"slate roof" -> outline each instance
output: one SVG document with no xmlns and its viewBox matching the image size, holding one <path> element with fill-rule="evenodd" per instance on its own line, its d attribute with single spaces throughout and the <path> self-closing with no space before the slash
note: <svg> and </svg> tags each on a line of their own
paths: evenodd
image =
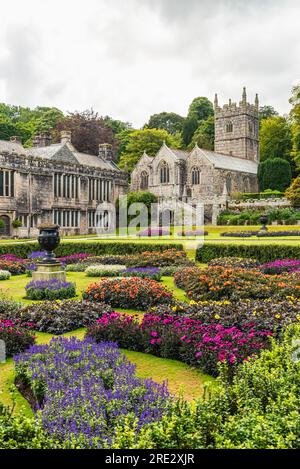
<svg viewBox="0 0 300 469">
<path fill-rule="evenodd" d="M 19 143 L 12 142 L 10 141 L 0 140 L 0 152 L 6 152 L 20 154 L 24 154 L 25 152 L 23 146 Z"/>
<path fill-rule="evenodd" d="M 252 174 L 257 174 L 258 163 L 250 160 L 222 154 L 207 150 L 199 148 L 199 151 L 204 154 L 204 155 L 215 167 L 215 168 L 231 170 L 232 171 L 244 172 Z"/>
<path fill-rule="evenodd" d="M 120 169 L 112 162 L 107 161 L 98 156 L 77 152 L 73 145 L 66 143 L 58 143 L 43 147 L 33 147 L 24 149 L 22 145 L 14 142 L 0 140 L 0 152 L 5 151 L 11 153 L 19 154 L 46 159 L 60 161 L 67 161 L 61 156 L 64 151 L 74 158 L 74 164 L 77 163 L 82 166 L 89 166 L 109 170 L 120 171 Z"/>
<path fill-rule="evenodd" d="M 191 152 L 183 151 L 184 150 L 172 149 L 172 148 L 170 149 L 174 155 L 178 158 L 182 159 L 186 159 L 190 153 Z"/>
</svg>

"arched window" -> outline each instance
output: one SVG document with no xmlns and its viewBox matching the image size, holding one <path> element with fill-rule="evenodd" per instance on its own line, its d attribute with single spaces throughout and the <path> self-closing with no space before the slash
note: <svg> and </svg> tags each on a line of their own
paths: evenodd
<svg viewBox="0 0 300 469">
<path fill-rule="evenodd" d="M 200 172 L 199 168 L 196 167 L 192 169 L 192 185 L 199 185 L 201 182 L 201 170 Z"/>
<path fill-rule="evenodd" d="M 232 176 L 228 175 L 226 177 L 226 183 L 227 193 L 230 194 L 231 194 L 232 188 L 232 182 L 231 177 Z"/>
<path fill-rule="evenodd" d="M 230 121 L 226 123 L 226 132 L 229 133 L 233 132 L 233 123 Z"/>
<path fill-rule="evenodd" d="M 164 184 L 169 183 L 170 178 L 170 174 L 169 167 L 167 163 L 163 161 L 160 166 L 160 183 Z"/>
<path fill-rule="evenodd" d="M 254 129 L 253 126 L 252 122 L 248 122 L 248 125 L 249 133 L 252 134 Z"/>
<path fill-rule="evenodd" d="M 148 189 L 149 181 L 149 176 L 147 172 L 146 171 L 142 171 L 141 176 L 140 188 L 143 189 Z"/>
</svg>

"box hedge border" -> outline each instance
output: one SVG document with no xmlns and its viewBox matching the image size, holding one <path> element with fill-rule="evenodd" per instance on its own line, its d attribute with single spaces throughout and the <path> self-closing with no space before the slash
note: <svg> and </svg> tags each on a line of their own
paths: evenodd
<svg viewBox="0 0 300 469">
<path fill-rule="evenodd" d="M 184 250 L 182 244 L 137 243 L 125 243 L 105 242 L 98 241 L 100 242 L 62 242 L 55 251 L 57 257 L 70 255 L 81 252 L 90 253 L 94 255 L 117 255 L 136 254 L 145 251 L 159 251 L 161 252 L 170 249 Z M 0 244 L 0 255 L 5 254 L 14 254 L 19 257 L 26 258 L 31 251 L 36 251 L 41 249 L 38 243 L 19 243 L 13 244 L 7 243 L 9 244 Z"/>
<path fill-rule="evenodd" d="M 300 246 L 293 246 L 273 244 L 267 245 L 266 244 L 260 245 L 225 244 L 207 244 L 198 248 L 196 252 L 196 260 L 203 263 L 207 263 L 214 258 L 225 257 L 233 257 L 254 258 L 263 263 L 277 260 L 278 259 L 293 259 L 297 260 L 300 259 Z"/>
</svg>

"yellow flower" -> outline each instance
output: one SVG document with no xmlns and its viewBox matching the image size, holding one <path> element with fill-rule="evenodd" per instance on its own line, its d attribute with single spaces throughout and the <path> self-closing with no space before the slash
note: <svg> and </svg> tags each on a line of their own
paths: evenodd
<svg viewBox="0 0 300 469">
<path fill-rule="evenodd" d="M 172 309 L 174 312 L 177 311 L 177 306 L 173 306 L 175 307 L 172 307 Z"/>
<path fill-rule="evenodd" d="M 191 300 L 190 303 L 190 305 L 194 305 L 197 303 L 193 300 Z"/>
<path fill-rule="evenodd" d="M 220 317 L 217 313 L 215 316 L 215 320 L 216 318 L 217 320 L 221 318 Z"/>
<path fill-rule="evenodd" d="M 277 315 L 276 313 L 275 318 L 280 319 L 281 316 L 278 314 Z"/>
</svg>

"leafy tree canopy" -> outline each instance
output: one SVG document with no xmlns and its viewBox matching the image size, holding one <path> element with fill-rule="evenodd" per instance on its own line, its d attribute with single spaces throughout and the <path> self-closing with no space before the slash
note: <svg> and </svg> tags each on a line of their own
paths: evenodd
<svg viewBox="0 0 300 469">
<path fill-rule="evenodd" d="M 145 126 L 145 128 L 153 128 L 165 130 L 169 133 L 173 135 L 182 131 L 185 119 L 185 118 L 175 113 L 171 112 L 160 112 L 162 113 L 155 114 L 151 116 L 148 122 Z"/>
<path fill-rule="evenodd" d="M 126 168 L 131 172 L 145 150 L 149 156 L 155 156 L 162 145 L 164 141 L 169 147 L 176 148 L 180 148 L 181 142 L 178 135 L 174 136 L 164 130 L 158 129 L 145 129 L 141 130 L 137 130 L 131 131 L 124 135 L 123 137 L 126 141 L 124 148 L 120 155 L 119 168 Z"/>
<path fill-rule="evenodd" d="M 260 188 L 261 192 L 268 189 L 277 190 L 283 192 L 290 186 L 292 177 L 291 168 L 289 162 L 281 158 L 276 158 L 272 159 L 268 159 L 260 163 L 258 169 L 258 176 Z"/>
<path fill-rule="evenodd" d="M 292 136 L 291 129 L 289 122 L 285 118 L 280 116 L 276 116 L 262 120 L 260 130 L 260 149 L 261 161 L 271 158 L 282 158 L 291 161 L 292 140 Z"/>
<path fill-rule="evenodd" d="M 215 129 L 214 122 L 214 116 L 210 116 L 208 119 L 201 121 L 199 126 L 195 132 L 192 139 L 188 149 L 192 149 L 196 143 L 199 147 L 204 149 L 213 150 L 214 148 Z"/>
<path fill-rule="evenodd" d="M 214 112 L 213 105 L 209 99 L 205 97 L 196 97 L 192 102 L 189 107 L 188 114 L 187 118 L 192 118 L 197 120 L 198 122 L 204 120 L 205 120 L 209 117 L 214 115 Z"/>
<path fill-rule="evenodd" d="M 296 177 L 298 178 L 295 178 L 290 186 L 287 190 L 285 194 L 287 198 L 291 201 L 292 205 L 295 206 L 300 207 L 300 176 Z"/>
<path fill-rule="evenodd" d="M 265 106 L 261 106 L 259 109 L 259 120 L 262 121 L 262 120 L 277 116 L 278 116 L 278 112 L 271 106 L 267 105 Z"/>
</svg>

